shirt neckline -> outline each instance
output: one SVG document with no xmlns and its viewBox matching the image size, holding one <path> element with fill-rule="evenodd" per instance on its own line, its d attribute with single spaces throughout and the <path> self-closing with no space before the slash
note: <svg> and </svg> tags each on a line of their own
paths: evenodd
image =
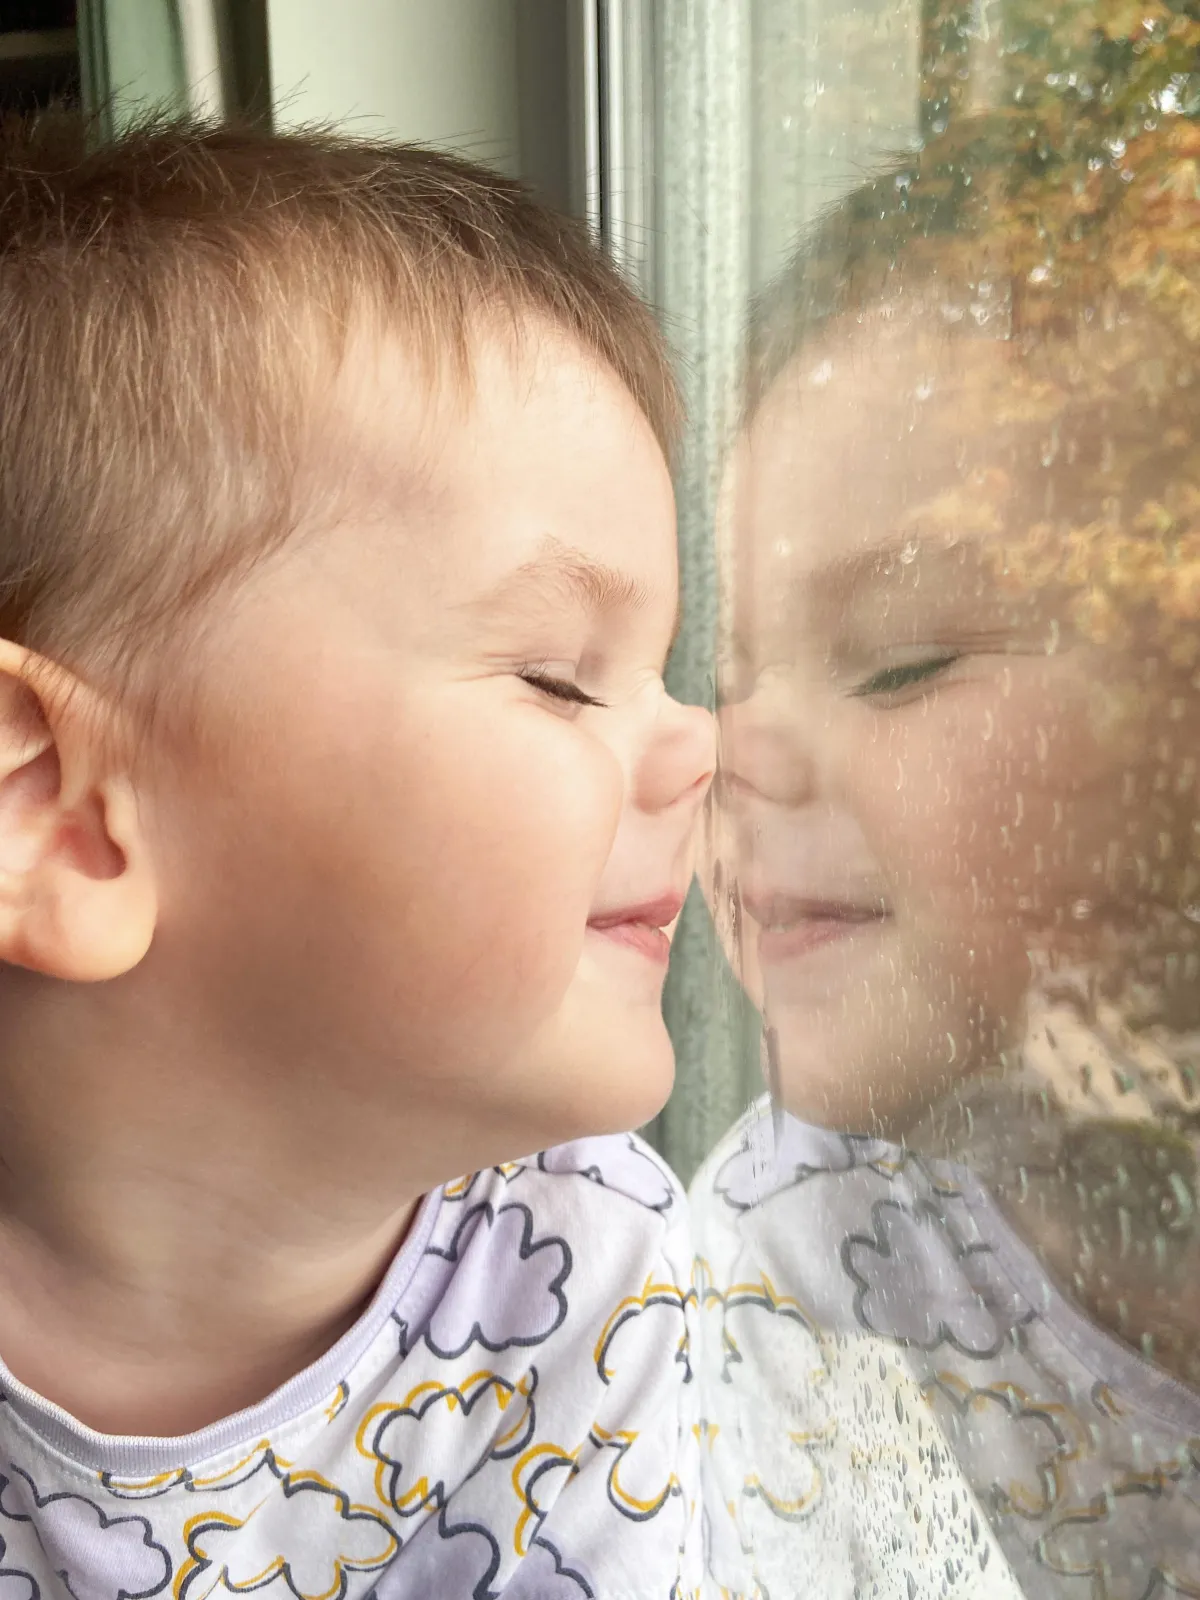
<svg viewBox="0 0 1200 1600">
<path fill-rule="evenodd" d="M 330 1398 L 381 1332 L 409 1287 L 428 1242 L 442 1203 L 443 1191 L 440 1187 L 424 1197 L 405 1238 L 365 1312 L 330 1349 L 259 1402 L 191 1433 L 172 1436 L 108 1434 L 89 1428 L 63 1408 L 46 1399 L 14 1377 L 0 1359 L 0 1399 L 41 1442 L 77 1464 L 95 1472 L 125 1476 L 157 1474 L 204 1462 L 250 1440 L 257 1440 Z"/>
<path fill-rule="evenodd" d="M 1112 1387 L 1120 1400 L 1130 1402 L 1162 1426 L 1191 1435 L 1200 1434 L 1200 1396 L 1182 1381 L 1148 1361 L 1077 1307 L 1059 1288 L 1032 1249 L 1010 1223 L 983 1182 L 969 1169 L 954 1167 L 950 1169 L 982 1237 L 1019 1292 L 1044 1323 L 1097 1379 Z"/>
</svg>

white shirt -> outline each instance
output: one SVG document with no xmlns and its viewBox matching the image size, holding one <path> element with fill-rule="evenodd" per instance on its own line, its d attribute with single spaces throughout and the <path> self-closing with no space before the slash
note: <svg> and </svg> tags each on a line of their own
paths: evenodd
<svg viewBox="0 0 1200 1600">
<path fill-rule="evenodd" d="M 696 1452 L 688 1337 L 690 1248 L 685 1208 L 673 1177 L 638 1138 L 589 1139 L 475 1175 L 429 1195 L 368 1310 L 332 1350 L 261 1403 L 185 1438 L 98 1435 L 0 1372 L 0 1600 L 199 1600 L 202 1596 L 252 1593 L 270 1600 L 584 1600 L 681 1600 L 699 1588 Z"/>
<path fill-rule="evenodd" d="M 774 1137 L 769 1109 L 760 1104 L 712 1157 L 692 1188 L 705 1313 L 700 1338 L 714 1576 L 732 1594 L 853 1600 L 1149 1600 L 1200 1593 L 1200 1397 L 1092 1323 L 1060 1293 L 973 1174 L 874 1141 L 826 1132 L 784 1117 Z"/>
</svg>

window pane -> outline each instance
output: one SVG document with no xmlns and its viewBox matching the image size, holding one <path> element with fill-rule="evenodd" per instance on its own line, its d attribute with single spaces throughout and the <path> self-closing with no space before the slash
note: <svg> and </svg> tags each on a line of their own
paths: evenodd
<svg viewBox="0 0 1200 1600">
<path fill-rule="evenodd" d="M 714 1575 L 733 1593 L 1120 1598 L 1200 1593 L 1200 9 L 1193 0 L 976 0 L 975 4 L 754 0 L 721 50 L 712 13 L 664 7 L 661 156 L 667 313 L 691 317 L 693 401 L 703 436 L 680 478 L 685 539 L 715 532 L 722 753 L 707 890 L 724 950 L 759 1015 L 767 1092 L 717 1144 L 695 1184 Z M 690 126 L 678 108 L 720 93 L 728 113 Z M 739 1082 L 731 1058 L 707 1068 Z"/>
</svg>

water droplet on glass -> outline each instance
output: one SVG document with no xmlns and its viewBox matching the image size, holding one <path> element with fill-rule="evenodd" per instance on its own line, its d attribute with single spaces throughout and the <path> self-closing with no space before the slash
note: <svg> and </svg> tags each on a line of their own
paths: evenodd
<svg viewBox="0 0 1200 1600">
<path fill-rule="evenodd" d="M 1178 113 L 1181 103 L 1181 90 L 1186 82 L 1186 77 L 1182 75 L 1174 75 L 1156 96 L 1151 97 L 1157 101 L 1158 109 L 1163 113 L 1169 115 Z"/>
<path fill-rule="evenodd" d="M 1105 858 L 1105 881 L 1108 887 L 1115 887 L 1120 866 L 1120 848 L 1116 841 L 1111 841 L 1107 847 Z M 1137 870 L 1139 887 L 1144 889 L 1149 875 L 1149 867 L 1144 857 L 1137 855 L 1135 859 Z"/>
<path fill-rule="evenodd" d="M 1076 921 L 1084 921 L 1090 918 L 1093 909 L 1092 902 L 1083 896 L 1074 901 L 1071 908 L 1071 914 Z"/>
<path fill-rule="evenodd" d="M 1200 924 L 1200 902 L 1193 902 L 1186 904 L 1183 908 L 1183 914 L 1187 920 Z"/>
<path fill-rule="evenodd" d="M 815 387 L 824 387 L 829 383 L 833 375 L 834 368 L 831 360 L 825 359 L 812 369 L 809 376 L 811 385 Z"/>
<path fill-rule="evenodd" d="M 915 560 L 919 552 L 919 543 L 914 539 L 905 542 L 899 551 L 899 558 L 902 564 L 909 565 Z"/>
</svg>

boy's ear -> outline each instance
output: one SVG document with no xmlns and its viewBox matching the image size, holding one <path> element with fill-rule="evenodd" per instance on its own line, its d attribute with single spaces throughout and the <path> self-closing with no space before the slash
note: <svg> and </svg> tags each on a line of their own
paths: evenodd
<svg viewBox="0 0 1200 1600">
<path fill-rule="evenodd" d="M 7 641 L 0 640 L 0 960 L 65 980 L 85 983 L 116 977 L 136 966 L 148 950 L 157 917 L 155 882 L 139 822 L 131 777 L 112 759 L 115 742 L 98 736 L 109 708 L 72 674 Z"/>
</svg>

